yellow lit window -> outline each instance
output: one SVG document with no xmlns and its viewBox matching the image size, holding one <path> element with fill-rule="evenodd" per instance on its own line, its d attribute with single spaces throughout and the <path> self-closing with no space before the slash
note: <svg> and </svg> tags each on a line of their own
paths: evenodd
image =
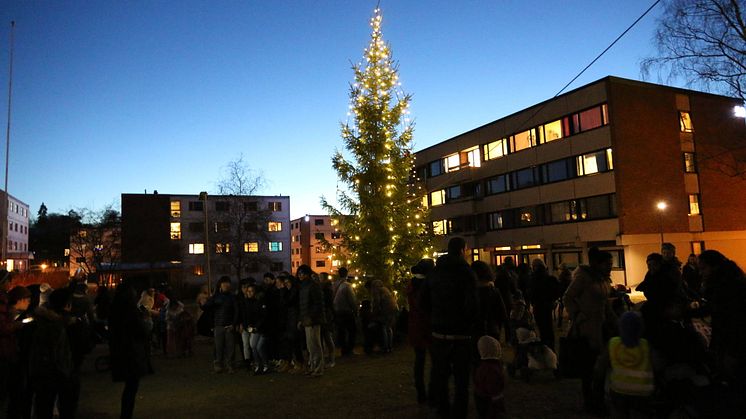
<svg viewBox="0 0 746 419">
<path fill-rule="evenodd" d="M 685 111 L 681 111 L 679 112 L 680 120 L 680 128 L 681 132 L 685 132 L 689 133 L 693 132 L 693 128 L 690 113 Z"/>
<path fill-rule="evenodd" d="M 532 147 L 535 143 L 534 142 L 534 136 L 533 134 L 534 130 L 528 130 L 517 134 L 513 136 L 513 150 L 514 152 L 518 151 Z"/>
<path fill-rule="evenodd" d="M 490 160 L 499 158 L 507 154 L 507 139 L 504 138 L 487 144 L 483 145 L 483 154 L 485 160 Z"/>
<path fill-rule="evenodd" d="M 443 205 L 445 202 L 445 190 L 439 190 L 434 192 L 433 191 L 430 195 L 431 199 L 431 206 L 436 206 Z"/>
<path fill-rule="evenodd" d="M 462 153 L 469 167 L 481 167 L 481 162 L 480 155 L 478 147 L 472 147 L 472 148 L 462 151 Z"/>
<path fill-rule="evenodd" d="M 460 156 L 458 153 L 446 157 L 444 160 L 445 160 L 446 172 L 451 172 L 456 171 L 460 169 Z"/>
<path fill-rule="evenodd" d="M 268 231 L 273 232 L 277 232 L 282 231 L 282 224 L 281 222 L 277 222 L 271 221 L 269 222 L 268 223 Z"/>
<path fill-rule="evenodd" d="M 613 170 L 613 164 L 612 149 L 610 148 L 609 147 L 606 151 L 607 162 L 608 166 L 608 170 Z"/>
<path fill-rule="evenodd" d="M 257 242 L 248 242 L 244 243 L 244 252 L 247 253 L 255 253 L 259 251 L 259 243 Z"/>
<path fill-rule="evenodd" d="M 204 244 L 202 243 L 190 243 L 188 246 L 188 253 L 191 254 L 204 254 Z"/>
<path fill-rule="evenodd" d="M 426 194 L 422 199 L 422 204 L 424 208 L 428 208 L 428 198 Z"/>
<path fill-rule="evenodd" d="M 216 243 L 215 253 L 230 253 L 230 243 Z"/>
<path fill-rule="evenodd" d="M 562 137 L 562 120 L 558 120 L 544 125 L 544 141 L 549 142 L 563 138 Z"/>
<path fill-rule="evenodd" d="M 447 229 L 448 221 L 446 220 L 439 220 L 433 222 L 433 234 L 436 235 L 443 235 L 447 234 Z"/>
<path fill-rule="evenodd" d="M 177 240 L 181 239 L 181 223 L 177 222 L 174 222 L 170 223 L 170 236 L 172 240 Z"/>
<path fill-rule="evenodd" d="M 181 214 L 181 210 L 180 201 L 171 201 L 170 204 L 171 217 L 175 218 L 179 218 Z"/>
<path fill-rule="evenodd" d="M 689 215 L 699 215 L 700 213 L 700 201 L 699 194 L 690 194 L 689 197 Z"/>
<path fill-rule="evenodd" d="M 198 276 L 203 276 L 204 274 L 204 269 L 202 265 L 194 265 L 193 268 L 193 275 Z"/>
</svg>

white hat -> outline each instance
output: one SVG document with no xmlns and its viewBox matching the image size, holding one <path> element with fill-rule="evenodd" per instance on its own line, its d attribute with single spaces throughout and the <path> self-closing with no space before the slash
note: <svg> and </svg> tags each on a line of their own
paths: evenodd
<svg viewBox="0 0 746 419">
<path fill-rule="evenodd" d="M 501 346 L 498 340 L 490 336 L 486 335 L 479 339 L 477 344 L 479 353 L 482 360 L 500 360 L 502 357 L 502 353 Z"/>
</svg>

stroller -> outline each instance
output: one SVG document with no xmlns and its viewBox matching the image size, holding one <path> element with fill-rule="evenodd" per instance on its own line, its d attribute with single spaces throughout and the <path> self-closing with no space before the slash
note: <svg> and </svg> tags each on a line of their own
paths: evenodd
<svg viewBox="0 0 746 419">
<path fill-rule="evenodd" d="M 511 309 L 510 318 L 511 329 L 514 334 L 511 338 L 515 344 L 515 354 L 512 362 L 507 365 L 507 370 L 510 377 L 515 379 L 516 373 L 520 371 L 521 378 L 529 382 L 534 372 L 544 370 L 551 370 L 555 377 L 559 378 L 559 374 L 557 358 L 556 354 L 548 347 L 541 342 L 534 330 L 534 321 L 533 316 L 526 307 L 525 301 L 518 299 L 514 303 Z"/>
</svg>

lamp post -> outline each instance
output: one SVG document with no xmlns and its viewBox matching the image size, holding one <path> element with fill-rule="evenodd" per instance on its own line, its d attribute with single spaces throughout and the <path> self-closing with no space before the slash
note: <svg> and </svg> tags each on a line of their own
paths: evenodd
<svg viewBox="0 0 746 419">
<path fill-rule="evenodd" d="M 656 205 L 656 207 L 658 211 L 659 227 L 660 237 L 661 247 L 664 242 L 663 223 L 663 213 L 667 207 L 667 203 L 663 201 L 659 201 Z"/>
<path fill-rule="evenodd" d="M 200 192 L 199 196 L 199 200 L 203 202 L 204 225 L 205 231 L 205 242 L 204 249 L 206 257 L 207 279 L 208 290 L 208 294 L 212 294 L 211 289 L 211 282 L 212 284 L 211 275 L 210 254 L 209 235 L 208 214 L 207 210 L 208 198 L 208 192 Z"/>
</svg>

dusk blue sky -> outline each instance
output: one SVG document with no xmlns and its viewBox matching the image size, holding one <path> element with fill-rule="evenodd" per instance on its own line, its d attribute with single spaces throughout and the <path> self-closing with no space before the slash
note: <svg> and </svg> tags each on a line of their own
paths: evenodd
<svg viewBox="0 0 746 419">
<path fill-rule="evenodd" d="M 5 0 L 0 10 L 0 87 L 3 135 L 6 122 L 9 21 L 16 20 L 16 32 L 9 192 L 29 204 L 34 215 L 43 200 L 52 212 L 81 207 L 99 208 L 118 201 L 122 192 L 197 193 L 202 190 L 214 191 L 224 165 L 240 155 L 269 180 L 263 195 L 290 195 L 292 217 L 320 212 L 319 195 L 334 196 L 337 182 L 329 160 L 335 148 L 342 147 L 338 124 L 347 118 L 347 85 L 352 79 L 350 61 L 358 62 L 369 40 L 369 21 L 376 1 L 57 1 Z M 383 33 L 399 63 L 403 90 L 413 94 L 412 113 L 415 123 L 415 151 L 550 98 L 651 4 L 652 0 L 583 1 L 405 1 L 382 0 Z M 652 53 L 653 26 L 662 9 L 655 9 L 570 88 L 610 75 L 640 80 L 639 60 Z"/>
</svg>

